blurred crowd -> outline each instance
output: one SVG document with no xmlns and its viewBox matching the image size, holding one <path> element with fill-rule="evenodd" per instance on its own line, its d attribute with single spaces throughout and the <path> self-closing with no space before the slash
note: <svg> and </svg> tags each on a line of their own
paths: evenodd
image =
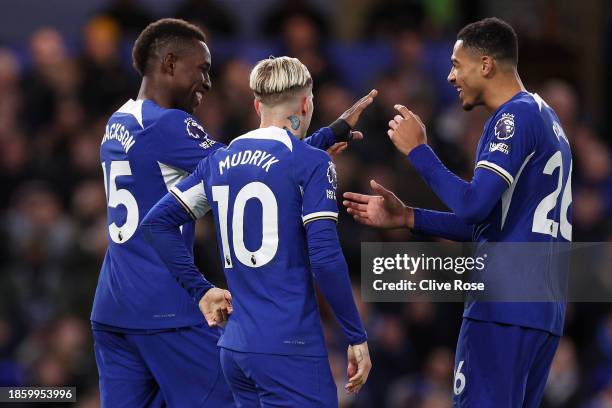
<svg viewBox="0 0 612 408">
<path fill-rule="evenodd" d="M 88 319 L 99 270 L 106 247 L 106 203 L 98 151 L 107 117 L 128 99 L 136 97 L 140 81 L 131 67 L 130 50 L 138 31 L 155 18 L 133 1 L 112 1 L 84 24 L 81 38 L 64 38 L 57 28 L 40 28 L 31 34 L 25 45 L 4 44 L 0 49 L 0 226 L 2 238 L 0 272 L 0 385 L 77 385 L 79 407 L 97 407 L 97 378 Z M 472 177 L 475 147 L 488 113 L 481 109 L 463 113 L 446 79 L 455 30 L 475 15 L 453 16 L 427 2 L 376 1 L 354 21 L 342 24 L 346 41 L 339 41 L 334 18 L 307 2 L 281 3 L 260 21 L 260 38 L 240 38 L 235 9 L 220 1 L 186 1 L 173 13 L 203 26 L 213 57 L 212 86 L 197 116 L 214 139 L 226 142 L 258 125 L 247 77 L 255 62 L 270 55 L 291 55 L 306 63 L 314 78 L 315 110 L 311 131 L 330 123 L 367 90 L 377 88 L 380 95 L 364 115 L 358 127 L 366 137 L 337 158 L 340 191 L 368 192 L 371 178 L 396 192 L 408 205 L 445 209 L 401 155 L 397 153 L 386 137 L 387 122 L 395 115 L 393 104 L 402 102 L 419 115 L 427 125 L 429 142 L 451 170 L 467 179 Z M 373 366 L 368 385 L 356 398 L 341 392 L 341 405 L 347 407 L 442 408 L 451 406 L 454 348 L 461 320 L 461 303 L 358 303 L 368 330 Z M 572 76 L 556 79 L 553 71 L 541 82 L 524 77 L 530 90 L 538 93 L 556 110 L 573 148 L 573 236 L 576 241 L 612 241 L 612 160 L 610 146 L 591 112 L 585 112 Z M 555 358 L 546 390 L 544 407 L 612 408 L 612 308 L 607 304 L 570 304 L 565 334 Z M 360 242 L 371 241 L 430 240 L 399 230 L 375 230 L 359 226 L 342 210 L 338 229 L 359 299 Z M 198 224 L 196 255 L 199 266 L 214 283 L 224 284 L 212 220 L 208 216 Z M 338 327 L 322 299 L 322 307 L 333 372 L 341 391 L 346 377 L 345 345 Z M 519 62 L 519 70 L 538 71 L 537 59 Z"/>
</svg>

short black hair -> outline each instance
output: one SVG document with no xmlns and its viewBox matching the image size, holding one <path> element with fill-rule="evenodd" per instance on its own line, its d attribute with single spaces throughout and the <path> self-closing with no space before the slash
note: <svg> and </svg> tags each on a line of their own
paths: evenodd
<svg viewBox="0 0 612 408">
<path fill-rule="evenodd" d="M 511 63 L 516 66 L 518 62 L 518 39 L 516 33 L 510 24 L 501 19 L 494 17 L 489 17 L 467 25 L 457 34 L 457 40 L 462 40 L 464 47 L 470 48 L 476 50 L 482 54 L 491 56 L 499 60 L 504 60 Z"/>
<path fill-rule="evenodd" d="M 181 45 L 181 41 L 194 39 L 200 41 L 205 41 L 205 36 L 201 29 L 194 25 L 184 20 L 171 18 L 164 18 L 149 24 L 140 34 L 136 40 L 132 52 L 133 66 L 142 77 L 147 73 L 148 63 L 152 57 L 159 56 L 158 54 L 161 49 L 172 42 L 176 42 L 177 47 Z"/>
</svg>

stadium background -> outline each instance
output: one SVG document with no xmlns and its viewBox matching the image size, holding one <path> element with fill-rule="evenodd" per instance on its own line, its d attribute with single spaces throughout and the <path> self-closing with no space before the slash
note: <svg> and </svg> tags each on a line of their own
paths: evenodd
<svg viewBox="0 0 612 408">
<path fill-rule="evenodd" d="M 198 116 L 214 138 L 226 142 L 257 125 L 247 78 L 253 63 L 272 54 L 299 57 L 309 68 L 315 80 L 315 113 L 311 130 L 332 121 L 361 94 L 376 86 L 380 96 L 359 123 L 367 139 L 350 147 L 337 161 L 341 191 L 369 192 L 368 180 L 374 178 L 412 205 L 444 209 L 386 137 L 387 121 L 394 115 L 393 104 L 401 102 L 419 114 L 428 126 L 429 141 L 451 169 L 468 179 L 472 175 L 474 149 L 487 114 L 482 108 L 466 114 L 459 108 L 455 90 L 446 83 L 450 54 L 456 31 L 464 24 L 492 14 L 506 19 L 516 27 L 520 43 L 520 73 L 529 90 L 538 92 L 556 110 L 571 141 L 574 155 L 573 204 L 576 241 L 612 241 L 612 162 L 609 137 L 611 103 L 609 73 L 612 50 L 612 5 L 605 1 L 468 1 L 323 0 L 311 1 L 237 1 L 25 0 L 4 3 L 0 18 L 0 198 L 0 385 L 77 385 L 79 407 L 97 407 L 97 374 L 93 357 L 88 318 L 99 269 L 106 245 L 105 199 L 98 150 L 106 118 L 128 98 L 137 96 L 139 81 L 131 67 L 130 50 L 136 35 L 150 20 L 167 16 L 183 17 L 204 27 L 212 53 L 212 87 Z M 341 393 L 341 405 L 348 407 L 449 407 L 455 343 L 463 305 L 421 303 L 387 304 L 359 304 L 369 332 L 373 366 L 368 384 L 355 400 Z M 612 312 L 609 304 L 570 304 L 565 336 L 560 344 L 546 390 L 544 407 L 612 407 Z M 359 253 L 361 241 L 424 240 L 405 231 L 380 231 L 360 227 L 343 210 L 338 228 L 358 295 Z M 212 222 L 209 217 L 198 225 L 197 261 L 206 275 L 219 284 L 223 283 Z M 323 312 L 333 371 L 339 384 L 345 380 L 345 351 L 341 334 L 325 306 Z"/>
</svg>

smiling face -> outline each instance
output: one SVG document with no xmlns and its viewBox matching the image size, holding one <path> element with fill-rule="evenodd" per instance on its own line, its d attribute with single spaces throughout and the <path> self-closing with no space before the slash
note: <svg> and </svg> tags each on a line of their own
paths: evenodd
<svg viewBox="0 0 612 408">
<path fill-rule="evenodd" d="M 463 109 L 468 111 L 479 105 L 483 105 L 483 94 L 485 83 L 485 76 L 486 72 L 483 71 L 483 58 L 473 51 L 465 48 L 462 40 L 457 40 L 454 46 L 451 58 L 452 67 L 448 76 L 448 81 L 457 89 Z"/>
<path fill-rule="evenodd" d="M 197 106 L 202 103 L 205 94 L 211 87 L 211 82 L 209 73 L 211 65 L 211 57 L 210 52 L 205 43 L 194 39 L 193 47 L 189 47 L 189 50 L 180 54 L 176 59 L 173 72 L 172 83 L 173 105 L 177 108 L 193 114 Z"/>
</svg>

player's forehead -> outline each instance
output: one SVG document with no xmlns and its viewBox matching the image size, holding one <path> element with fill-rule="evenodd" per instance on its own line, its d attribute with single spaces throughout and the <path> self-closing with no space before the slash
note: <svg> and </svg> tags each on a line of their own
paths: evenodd
<svg viewBox="0 0 612 408">
<path fill-rule="evenodd" d="M 197 51 L 194 53 L 201 62 L 210 64 L 211 62 L 211 55 L 209 49 L 206 44 L 202 41 L 195 41 L 195 47 L 194 47 Z"/>
<path fill-rule="evenodd" d="M 192 63 L 199 66 L 202 65 L 211 65 L 211 55 L 209 50 L 207 46 L 204 42 L 200 41 L 194 39 L 189 45 L 182 53 L 184 58 L 188 60 Z"/>
<path fill-rule="evenodd" d="M 454 45 L 453 48 L 451 56 L 451 61 L 459 61 L 465 57 L 465 48 L 463 42 L 463 40 L 457 40 Z"/>
</svg>

